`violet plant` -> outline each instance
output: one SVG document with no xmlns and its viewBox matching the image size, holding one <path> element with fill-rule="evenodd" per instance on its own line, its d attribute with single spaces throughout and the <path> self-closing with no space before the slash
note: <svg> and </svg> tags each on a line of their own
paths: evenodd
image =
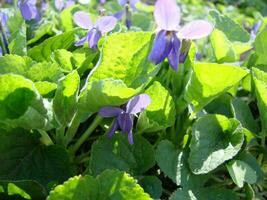
<svg viewBox="0 0 267 200">
<path fill-rule="evenodd" d="M 199 39 L 207 36 L 213 31 L 213 26 L 209 22 L 202 20 L 196 20 L 189 23 L 182 27 L 181 28 L 179 24 L 181 20 L 180 8 L 176 4 L 175 0 L 157 0 L 155 7 L 154 15 L 157 26 L 157 34 L 154 43 L 154 45 L 149 56 L 150 60 L 157 64 L 161 63 L 166 58 L 168 58 L 169 63 L 172 68 L 176 71 L 178 70 L 180 56 L 181 40 L 190 40 Z"/>
<path fill-rule="evenodd" d="M 97 48 L 97 44 L 99 40 L 103 35 L 103 34 L 107 33 L 111 31 L 115 28 L 117 21 L 116 17 L 110 16 L 103 16 L 98 18 L 95 24 L 91 21 L 90 16 L 85 12 L 81 11 L 74 13 L 74 22 L 80 27 L 88 30 L 88 32 L 85 37 L 82 38 L 74 44 L 77 46 L 82 46 L 87 40 L 89 47 L 94 49 Z"/>
<path fill-rule="evenodd" d="M 145 94 L 141 94 L 141 95 L 136 96 L 129 100 L 124 109 L 121 108 L 108 106 L 109 107 L 103 107 L 99 112 L 100 115 L 105 118 L 112 118 L 116 117 L 107 135 L 110 138 L 115 134 L 116 130 L 121 129 L 122 133 L 127 133 L 128 135 L 128 140 L 130 144 L 134 143 L 133 139 L 133 135 L 132 131 L 133 127 L 133 116 L 145 110 L 149 105 L 151 101 L 150 97 L 149 96 Z"/>
<path fill-rule="evenodd" d="M 75 0 L 55 0 L 54 4 L 56 9 L 59 11 L 61 11 L 66 8 L 71 7 L 69 6 L 75 5 Z"/>
</svg>

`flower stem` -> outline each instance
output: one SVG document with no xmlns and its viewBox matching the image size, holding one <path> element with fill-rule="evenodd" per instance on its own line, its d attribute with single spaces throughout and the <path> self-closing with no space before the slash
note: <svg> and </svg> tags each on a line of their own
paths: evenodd
<svg viewBox="0 0 267 200">
<path fill-rule="evenodd" d="M 102 120 L 102 117 L 98 115 L 97 115 L 93 122 L 92 123 L 88 128 L 77 141 L 74 145 L 69 148 L 70 153 L 73 155 L 74 155 L 81 146 L 88 138 L 99 124 Z"/>
<path fill-rule="evenodd" d="M 48 132 L 39 129 L 38 132 L 39 132 L 41 136 L 40 141 L 47 146 L 51 145 L 55 145 L 54 144 L 50 137 L 47 133 Z"/>
<path fill-rule="evenodd" d="M 77 131 L 80 124 L 80 117 L 81 119 L 80 113 L 77 112 L 74 117 L 68 129 L 64 138 L 64 142 L 63 140 L 64 146 L 66 146 L 67 148 L 68 145 L 74 137 Z"/>
</svg>

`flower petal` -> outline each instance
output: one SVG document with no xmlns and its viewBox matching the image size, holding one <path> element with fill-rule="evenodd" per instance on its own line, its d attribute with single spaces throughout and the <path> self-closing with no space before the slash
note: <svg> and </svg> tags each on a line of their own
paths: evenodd
<svg viewBox="0 0 267 200">
<path fill-rule="evenodd" d="M 81 11 L 79 11 L 75 13 L 74 16 L 74 22 L 80 27 L 85 29 L 89 29 L 89 31 L 92 27 L 93 29 L 93 24 L 88 13 Z"/>
<path fill-rule="evenodd" d="M 113 121 L 115 122 L 112 123 L 112 125 L 109 130 L 107 134 L 110 139 L 115 133 L 117 129 L 118 131 L 119 125 L 117 119 Z"/>
<path fill-rule="evenodd" d="M 172 45 L 172 49 L 169 55 L 168 56 L 169 63 L 172 68 L 176 71 L 178 70 L 180 55 L 180 51 L 181 43 L 179 39 L 175 36 L 173 38 Z"/>
<path fill-rule="evenodd" d="M 157 0 L 155 7 L 154 14 L 155 20 L 160 29 L 171 31 L 176 31 L 179 29 L 180 17 L 180 9 L 176 3 L 176 1 L 174 0 Z"/>
<path fill-rule="evenodd" d="M 105 33 L 109 32 L 115 28 L 117 21 L 117 19 L 115 17 L 111 16 L 103 16 L 98 19 L 96 23 L 96 27 L 100 30 L 102 34 Z"/>
<path fill-rule="evenodd" d="M 82 38 L 78 41 L 75 43 L 75 46 L 79 47 L 77 46 L 83 46 L 84 44 L 88 39 L 87 40 L 88 36 L 88 33 L 86 36 Z"/>
<path fill-rule="evenodd" d="M 33 1 L 29 1 L 29 0 L 24 2 L 20 1 L 17 3 L 19 3 L 19 7 L 22 15 L 25 20 L 30 20 L 34 19 L 38 16 L 38 12 L 37 8 L 35 4 L 37 2 Z"/>
<path fill-rule="evenodd" d="M 109 118 L 110 117 L 116 117 L 120 115 L 120 114 L 124 112 L 122 109 L 115 107 L 107 106 L 109 107 L 104 107 L 100 109 L 99 114 L 103 117 Z"/>
<path fill-rule="evenodd" d="M 88 37 L 88 43 L 89 47 L 94 49 L 98 47 L 97 46 L 98 42 L 101 37 L 102 36 L 100 31 L 95 29 L 93 29 L 89 32 Z"/>
<path fill-rule="evenodd" d="M 130 0 L 130 5 L 132 9 L 136 10 L 136 5 L 139 0 Z"/>
<path fill-rule="evenodd" d="M 125 10 L 121 10 L 123 11 L 120 11 L 112 15 L 118 20 L 121 20 L 125 13 Z"/>
<path fill-rule="evenodd" d="M 196 20 L 187 24 L 183 27 L 180 30 L 177 34 L 178 38 L 181 39 L 199 39 L 207 36 L 212 32 L 213 28 L 212 24 L 204 20 Z"/>
<path fill-rule="evenodd" d="M 141 94 L 137 96 L 136 96 L 131 99 L 130 100 L 127 104 L 126 107 L 126 112 L 132 114 L 136 114 L 143 111 L 145 109 L 146 109 L 151 102 L 151 100 L 149 96 L 150 95 L 145 94 Z"/>
<path fill-rule="evenodd" d="M 122 131 L 122 133 L 130 133 L 131 129 L 132 131 L 133 124 L 133 120 L 130 114 L 126 113 L 122 113 L 124 114 L 120 114 L 117 118 L 120 128 Z"/>
<path fill-rule="evenodd" d="M 118 3 L 122 6 L 124 6 L 127 2 L 129 0 L 118 0 Z"/>
<path fill-rule="evenodd" d="M 162 30 L 161 31 L 157 33 L 153 46 L 152 50 L 151 51 L 149 56 L 149 60 L 155 62 L 153 63 L 158 64 L 162 62 L 169 54 L 171 50 L 172 45 L 171 44 L 171 36 L 168 36 L 166 31 Z"/>
<path fill-rule="evenodd" d="M 54 4 L 56 9 L 60 11 L 63 10 L 63 9 L 65 5 L 65 4 L 64 0 L 55 0 Z"/>
</svg>

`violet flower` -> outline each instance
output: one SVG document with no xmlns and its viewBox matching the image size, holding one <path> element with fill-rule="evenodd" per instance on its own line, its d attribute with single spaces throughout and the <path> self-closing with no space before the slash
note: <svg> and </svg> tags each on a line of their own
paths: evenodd
<svg viewBox="0 0 267 200">
<path fill-rule="evenodd" d="M 102 35 L 111 31 L 115 28 L 117 21 L 116 17 L 110 16 L 105 16 L 101 17 L 97 20 L 95 24 L 93 24 L 90 18 L 89 14 L 86 14 L 88 13 L 81 11 L 79 11 L 74 14 L 74 20 L 77 25 L 82 28 L 88 30 L 88 32 L 85 37 L 84 37 L 74 44 L 77 46 L 81 46 L 87 41 L 90 48 L 97 48 L 97 44 Z"/>
<path fill-rule="evenodd" d="M 100 4 L 105 4 L 106 2 L 106 0 L 99 0 Z"/>
<path fill-rule="evenodd" d="M 128 135 L 128 140 L 130 144 L 133 144 L 133 133 L 132 135 L 133 121 L 134 115 L 141 112 L 145 109 L 147 108 L 151 101 L 150 97 L 146 94 L 141 94 L 130 99 L 126 105 L 125 108 L 126 109 L 122 109 L 117 107 L 105 107 L 101 109 L 100 108 L 99 114 L 103 117 L 108 118 L 115 117 L 115 119 L 108 133 L 108 137 L 110 138 L 114 135 L 116 130 L 121 129 L 122 133 L 127 133 Z"/>
<path fill-rule="evenodd" d="M 62 11 L 62 10 L 71 6 L 75 4 L 75 0 L 55 0 L 55 7 L 58 11 Z"/>
<path fill-rule="evenodd" d="M 207 36 L 213 31 L 213 26 L 209 22 L 202 20 L 196 20 L 191 22 L 187 24 L 181 28 L 179 24 L 181 17 L 180 13 L 180 9 L 177 4 L 175 0 L 157 0 L 155 7 L 154 14 L 155 20 L 158 26 L 158 32 L 155 39 L 154 44 L 149 56 L 149 60 L 157 64 L 161 63 L 166 58 L 168 58 L 170 66 L 176 71 L 178 70 L 180 53 L 181 44 L 182 44 L 181 40 L 184 39 L 188 40 L 199 39 Z"/>
<path fill-rule="evenodd" d="M 3 46 L 0 46 L 0 56 L 1 56 L 6 53 L 8 53 L 9 54 L 8 39 L 10 36 L 10 34 L 7 23 L 8 21 L 8 15 L 5 13 L 0 11 L 0 44 Z"/>
<path fill-rule="evenodd" d="M 118 0 L 118 3 L 123 7 L 125 7 L 127 4 L 130 5 L 131 8 L 135 10 L 136 10 L 136 5 L 139 0 Z"/>
<path fill-rule="evenodd" d="M 260 28 L 262 24 L 262 21 L 260 20 L 256 22 L 253 27 L 251 31 L 251 38 L 254 39 L 256 38 L 257 34 L 258 33 Z"/>
<path fill-rule="evenodd" d="M 22 15 L 25 20 L 39 19 L 40 16 L 37 8 L 36 3 L 37 3 L 36 0 L 18 0 L 18 4 L 20 11 Z"/>
</svg>

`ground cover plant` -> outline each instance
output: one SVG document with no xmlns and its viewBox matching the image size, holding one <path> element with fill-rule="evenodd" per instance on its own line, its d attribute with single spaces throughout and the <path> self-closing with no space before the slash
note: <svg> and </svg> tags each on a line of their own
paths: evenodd
<svg viewBox="0 0 267 200">
<path fill-rule="evenodd" d="M 189 0 L 32 0 L 7 0 L 0 3 L 0 199 L 10 200 L 89 200 L 145 200 L 154 199 L 187 200 L 263 200 L 267 198 L 267 149 L 266 145 L 267 127 L 267 17 L 267 5 L 264 0 L 212 1 Z"/>
</svg>

